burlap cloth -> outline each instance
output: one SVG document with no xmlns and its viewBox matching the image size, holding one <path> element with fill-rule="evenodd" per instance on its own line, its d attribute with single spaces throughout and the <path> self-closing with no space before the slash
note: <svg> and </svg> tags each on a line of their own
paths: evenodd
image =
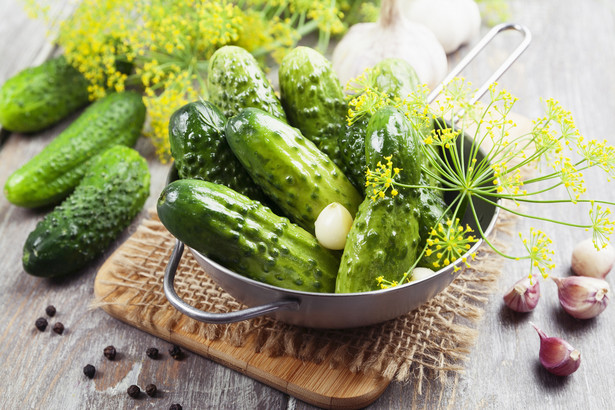
<svg viewBox="0 0 615 410">
<path fill-rule="evenodd" d="M 415 390 L 419 394 L 425 381 L 437 379 L 443 381 L 450 375 L 460 371 L 477 335 L 476 326 L 501 267 L 502 259 L 487 247 L 482 246 L 471 268 L 464 268 L 457 279 L 440 294 L 419 308 L 394 320 L 367 327 L 342 330 L 318 330 L 292 326 L 264 317 L 229 325 L 205 324 L 189 319 L 182 330 L 239 346 L 250 336 L 255 336 L 257 351 L 274 356 L 286 355 L 307 361 L 322 362 L 326 360 L 332 366 L 345 366 L 354 372 L 364 372 L 403 382 L 412 378 Z M 163 290 L 163 273 L 175 241 L 152 210 L 133 234 L 121 247 L 120 257 L 113 257 L 113 278 L 104 282 L 120 292 L 130 292 L 131 320 L 150 321 L 171 328 L 183 316 L 167 302 Z M 244 307 L 212 282 L 187 250 L 179 265 L 175 283 L 176 290 L 183 299 L 197 308 L 213 312 L 229 312 Z M 499 242 L 499 246 L 504 248 L 513 217 L 505 213 L 500 215 L 491 239 Z M 116 300 L 108 295 L 99 295 L 93 306 L 117 304 Z"/>
</svg>

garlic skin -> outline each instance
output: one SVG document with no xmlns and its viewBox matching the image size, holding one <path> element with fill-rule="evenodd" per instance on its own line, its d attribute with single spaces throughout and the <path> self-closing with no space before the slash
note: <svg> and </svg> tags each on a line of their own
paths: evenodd
<svg viewBox="0 0 615 410">
<path fill-rule="evenodd" d="M 595 248 L 592 238 L 587 238 L 577 244 L 573 250 L 571 260 L 571 270 L 577 275 L 582 276 L 586 276 L 604 279 L 611 270 L 615 262 L 615 248 L 609 244 L 605 247 L 599 250 Z"/>
<path fill-rule="evenodd" d="M 601 313 L 608 306 L 610 288 L 608 282 L 602 279 L 582 276 L 573 276 L 564 278 L 551 277 L 558 287 L 558 293 L 560 304 L 565 311 L 572 316 L 579 319 L 589 319 L 595 317 Z"/>
<path fill-rule="evenodd" d="M 447 54 L 451 53 L 457 50 L 461 45 L 469 43 L 472 39 L 478 36 L 480 31 L 481 19 L 479 7 L 474 0 L 413 0 L 405 2 L 404 13 L 405 17 L 411 21 L 423 24 L 433 32 Z"/>
<path fill-rule="evenodd" d="M 560 376 L 567 376 L 575 372 L 580 367 L 580 352 L 564 340 L 556 337 L 549 337 L 533 323 L 531 324 L 537 332 L 540 338 L 540 347 L 539 354 L 540 362 L 546 370 L 555 375 Z"/>
<path fill-rule="evenodd" d="M 431 90 L 436 87 L 444 78 L 448 70 L 448 64 L 446 54 L 436 37 L 428 28 L 421 24 L 410 22 L 405 18 L 397 0 L 382 0 L 380 19 L 375 23 L 359 23 L 352 26 L 337 45 L 332 56 L 332 64 L 342 84 L 346 84 L 349 80 L 358 76 L 367 68 L 372 67 L 380 61 L 386 58 L 392 57 L 404 59 L 413 67 L 422 83 L 426 83 Z"/>
<path fill-rule="evenodd" d="M 505 304 L 511 309 L 517 312 L 531 312 L 536 306 L 540 297 L 540 287 L 539 282 L 535 279 L 532 284 L 529 277 L 524 277 L 515 283 L 503 297 Z"/>
<path fill-rule="evenodd" d="M 349 211 L 341 203 L 333 202 L 323 209 L 315 221 L 315 235 L 319 243 L 325 248 L 335 250 L 342 250 L 345 246 L 347 236 L 353 223 L 353 219 Z"/>
<path fill-rule="evenodd" d="M 436 272 L 431 269 L 423 267 L 417 267 L 412 270 L 411 278 L 410 280 L 411 282 L 421 280 L 429 277 L 435 274 Z"/>
</svg>

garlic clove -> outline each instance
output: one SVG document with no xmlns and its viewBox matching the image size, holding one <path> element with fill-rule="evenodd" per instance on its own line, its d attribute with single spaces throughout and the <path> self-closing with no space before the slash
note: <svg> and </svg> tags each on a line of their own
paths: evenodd
<svg viewBox="0 0 615 410">
<path fill-rule="evenodd" d="M 335 250 L 342 250 L 345 246 L 347 236 L 353 223 L 353 219 L 349 211 L 341 203 L 333 202 L 323 209 L 315 221 L 315 235 L 319 243 L 325 248 Z"/>
<path fill-rule="evenodd" d="M 412 270 L 411 278 L 410 281 L 416 281 L 424 279 L 429 277 L 435 274 L 435 273 L 436 272 L 431 269 L 423 267 L 417 267 Z"/>
<path fill-rule="evenodd" d="M 579 368 L 580 362 L 580 352 L 564 340 L 556 337 L 549 337 L 533 323 L 531 324 L 538 333 L 540 340 L 539 358 L 542 365 L 549 372 L 558 376 L 567 376 L 573 373 Z"/>
<path fill-rule="evenodd" d="M 608 304 L 609 298 L 608 294 L 610 290 L 609 284 L 605 280 L 596 278 L 581 276 L 573 276 L 564 278 L 551 277 L 558 286 L 558 293 L 560 304 L 565 311 L 572 316 L 579 319 L 587 319 L 592 318 L 598 315 L 605 309 Z"/>
<path fill-rule="evenodd" d="M 515 283 L 504 296 L 503 299 L 506 305 L 511 309 L 517 312 L 528 312 L 533 310 L 536 306 L 540 297 L 540 288 L 539 283 L 536 279 L 532 282 L 529 277 L 524 277 Z"/>
<path fill-rule="evenodd" d="M 610 244 L 599 250 L 595 247 L 592 238 L 587 238 L 576 245 L 572 252 L 571 263 L 571 268 L 574 273 L 581 276 L 587 276 L 604 279 L 610 271 L 615 263 L 615 248 Z"/>
</svg>

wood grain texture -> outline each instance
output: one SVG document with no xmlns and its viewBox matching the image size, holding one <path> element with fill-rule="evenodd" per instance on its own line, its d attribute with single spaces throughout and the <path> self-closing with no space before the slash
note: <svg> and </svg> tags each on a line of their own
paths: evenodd
<svg viewBox="0 0 615 410">
<path fill-rule="evenodd" d="M 117 321 L 102 311 L 86 308 L 92 297 L 95 273 L 106 257 L 132 232 L 137 221 L 107 254 L 75 278 L 57 281 L 29 277 L 22 271 L 20 258 L 23 242 L 45 211 L 31 211 L 11 206 L 2 195 L 0 202 L 0 323 L 0 402 L 3 408 L 77 409 L 166 408 L 175 401 L 187 408 L 310 409 L 314 407 L 202 357 L 190 353 L 182 362 L 175 362 L 166 355 L 154 362 L 143 355 L 146 347 L 155 346 L 165 353 L 168 343 Z M 442 408 L 613 408 L 615 404 L 612 376 L 615 372 L 615 316 L 612 305 L 595 320 L 581 321 L 569 318 L 559 309 L 554 283 L 542 281 L 543 295 L 537 309 L 529 315 L 514 315 L 502 307 L 501 296 L 514 281 L 526 274 L 527 265 L 509 261 L 479 329 L 481 334 L 463 375 L 447 381 L 443 390 L 435 380 L 420 396 L 413 396 L 411 386 L 393 383 L 369 409 Z M 499 82 L 519 98 L 516 111 L 531 118 L 541 114 L 540 97 L 555 97 L 571 110 L 581 131 L 589 137 L 615 141 L 610 122 L 615 111 L 615 14 L 612 0 L 511 0 L 512 20 L 530 27 L 534 37 L 529 49 Z M 20 69 L 45 59 L 49 54 L 41 25 L 26 19 L 17 0 L 0 0 L 0 83 Z M 561 379 L 546 373 L 538 364 L 538 337 L 529 324 L 530 319 L 552 335 L 566 338 L 582 352 L 582 366 L 572 377 Z M 20 165 L 41 150 L 69 121 L 65 122 L 35 136 L 10 135 L 0 151 L 0 184 Z M 531 225 L 546 230 L 554 240 L 558 266 L 554 275 L 568 275 L 570 250 L 586 233 L 524 220 L 517 228 L 526 233 Z M 487 76 L 516 39 L 511 35 L 487 50 L 487 56 L 467 71 L 467 77 L 476 83 Z M 152 170 L 152 192 L 145 209 L 152 206 L 164 182 L 166 167 L 157 163 L 147 141 L 140 141 L 138 148 L 148 159 Z M 49 322 L 62 321 L 67 329 L 61 337 L 48 330 L 40 334 L 32 325 L 50 303 L 58 307 L 58 314 Z M 135 400 L 128 398 L 125 388 L 134 383 L 144 386 L 152 381 L 162 390 L 160 397 Z M 585 175 L 589 191 L 613 202 L 615 194 L 601 176 Z M 543 215 L 585 217 L 587 210 L 580 206 L 535 210 Z M 102 357 L 102 349 L 111 343 L 116 346 L 121 355 L 113 364 Z M 80 370 L 86 363 L 93 363 L 99 370 L 93 382 L 84 378 Z M 613 273 L 607 278 L 613 288 Z"/>
</svg>

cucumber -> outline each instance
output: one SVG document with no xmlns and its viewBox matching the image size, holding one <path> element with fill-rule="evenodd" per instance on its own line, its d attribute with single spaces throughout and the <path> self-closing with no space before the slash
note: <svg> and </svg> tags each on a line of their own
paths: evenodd
<svg viewBox="0 0 615 410">
<path fill-rule="evenodd" d="M 82 74 L 70 65 L 64 57 L 60 56 L 47 61 L 38 66 L 25 69 L 7 80 L 0 89 L 0 123 L 5 129 L 16 132 L 29 133 L 39 131 L 56 123 L 88 103 L 88 82 Z"/>
<path fill-rule="evenodd" d="M 402 99 L 417 91 L 421 83 L 413 67 L 405 60 L 397 58 L 386 58 L 375 65 L 373 69 L 374 87 L 388 95 L 392 99 L 398 98 Z"/>
<path fill-rule="evenodd" d="M 169 123 L 169 133 L 170 149 L 180 178 L 187 179 L 199 179 L 225 185 L 255 200 L 263 201 L 265 197 L 261 190 L 252 180 L 247 172 L 236 158 L 227 143 L 224 132 L 227 119 L 217 107 L 208 101 L 197 101 L 186 104 L 175 112 L 171 117 Z"/>
<path fill-rule="evenodd" d="M 254 180 L 290 219 L 312 233 L 314 232 L 314 223 L 320 212 L 332 202 L 340 202 L 354 216 L 362 199 L 351 183 L 337 166 L 309 140 L 301 135 L 299 131 L 262 110 L 249 107 L 228 121 L 225 134 L 230 147 Z"/>
<path fill-rule="evenodd" d="M 377 277 L 381 276 L 390 281 L 400 281 L 403 275 L 416 261 L 420 250 L 421 238 L 419 234 L 419 225 L 420 211 L 415 190 L 399 188 L 396 197 L 389 193 L 383 197 L 376 196 L 375 201 L 369 194 L 361 205 L 348 235 L 339 270 L 336 285 L 336 293 L 364 292 L 378 289 Z M 401 183 L 416 184 L 420 181 L 421 152 L 418 137 L 411 124 L 402 112 L 392 107 L 386 107 L 379 110 L 373 115 L 368 124 L 365 150 L 369 168 L 375 171 L 379 162 L 386 164 L 386 157 L 391 156 L 395 167 L 403 169 L 397 177 Z"/>
<path fill-rule="evenodd" d="M 333 160 L 337 166 L 343 169 L 344 164 L 341 158 L 338 143 L 338 137 L 345 128 L 347 109 L 342 87 L 329 61 L 320 53 L 310 47 L 296 47 L 285 56 L 281 63 L 279 70 L 279 80 L 282 105 L 286 113 L 289 123 L 300 130 L 303 136 L 314 142 L 316 146 Z"/>
<path fill-rule="evenodd" d="M 37 155 L 12 174 L 5 183 L 4 192 L 7 199 L 13 204 L 30 208 L 56 204 L 68 196 L 81 180 L 89 165 L 89 159 L 115 145 L 133 146 L 140 135 L 145 116 L 145 108 L 140 95 L 134 92 L 113 93 L 97 101 L 90 106 L 70 125 Z"/>
<path fill-rule="evenodd" d="M 313 236 L 287 219 L 276 215 L 263 205 L 222 185 L 199 180 L 186 180 L 174 181 L 165 187 L 159 198 L 157 206 L 158 216 L 165 227 L 177 238 L 189 246 L 239 274 L 264 283 L 289 289 L 311 292 L 334 292 L 339 259 L 331 252 L 320 246 Z"/>
<path fill-rule="evenodd" d="M 96 157 L 81 182 L 70 196 L 43 219 L 29 235 L 24 245 L 22 261 L 24 269 L 27 273 L 37 276 L 46 277 L 66 276 L 77 272 L 105 251 L 113 240 L 126 228 L 141 209 L 149 193 L 150 176 L 146 162 L 134 149 L 122 146 L 115 146 Z"/>
<path fill-rule="evenodd" d="M 417 90 L 420 82 L 416 73 L 412 66 L 404 60 L 396 58 L 388 58 L 379 62 L 366 74 L 372 82 L 371 86 L 379 91 L 384 93 L 392 100 L 404 98 Z M 365 132 L 372 114 L 367 114 L 350 125 L 346 125 L 343 132 L 339 134 L 338 144 L 346 173 L 356 187 L 363 192 L 365 181 L 366 164 L 364 148 L 365 144 Z"/>
<path fill-rule="evenodd" d="M 286 116 L 280 102 L 267 78 L 254 57 L 243 48 L 235 46 L 223 46 L 215 52 L 209 60 L 207 80 L 207 85 L 210 101 L 222 110 L 226 117 L 229 118 L 239 113 L 243 108 L 252 107 L 261 109 L 286 122 Z"/>
</svg>

